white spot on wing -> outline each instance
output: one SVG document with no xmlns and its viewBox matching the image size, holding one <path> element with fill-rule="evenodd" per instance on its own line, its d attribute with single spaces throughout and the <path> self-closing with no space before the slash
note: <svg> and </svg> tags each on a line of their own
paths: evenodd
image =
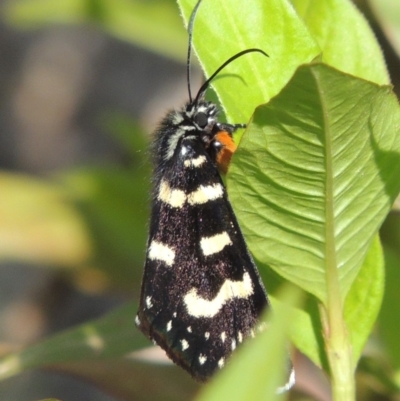
<svg viewBox="0 0 400 401">
<path fill-rule="evenodd" d="M 199 186 L 197 189 L 186 196 L 185 192 L 181 190 L 177 189 L 172 189 L 166 180 L 162 180 L 160 184 L 158 195 L 158 199 L 163 202 L 175 208 L 182 208 L 186 201 L 186 200 L 192 205 L 196 205 L 203 204 L 208 202 L 222 197 L 224 190 L 221 184 L 217 184 L 206 186 Z M 183 163 L 192 162 L 191 160 L 185 160 L 186 161 Z"/>
<path fill-rule="evenodd" d="M 243 337 L 241 331 L 239 331 L 238 334 L 238 339 L 239 343 L 242 343 L 243 339 Z"/>
<path fill-rule="evenodd" d="M 186 196 L 184 192 L 184 191 L 176 189 L 172 189 L 168 183 L 164 180 L 162 180 L 160 186 L 158 195 L 158 199 L 171 206 L 177 208 L 182 208 L 186 200 Z"/>
<path fill-rule="evenodd" d="M 211 237 L 205 237 L 201 238 L 200 245 L 204 255 L 207 256 L 217 253 L 223 250 L 227 245 L 231 245 L 232 242 L 227 232 L 223 232 L 215 235 Z"/>
<path fill-rule="evenodd" d="M 224 358 L 221 358 L 218 362 L 218 367 L 221 368 L 223 367 L 225 363 Z"/>
<path fill-rule="evenodd" d="M 188 325 L 187 330 L 190 334 L 192 331 L 192 330 L 191 326 L 189 326 Z"/>
<path fill-rule="evenodd" d="M 182 350 L 184 351 L 189 348 L 189 342 L 188 344 L 187 340 L 183 339 L 182 341 L 181 339 Z"/>
<path fill-rule="evenodd" d="M 170 320 L 167 324 L 167 332 L 169 332 L 172 328 L 172 320 Z"/>
<path fill-rule="evenodd" d="M 235 281 L 227 280 L 224 282 L 215 298 L 211 300 L 203 299 L 198 293 L 196 288 L 192 288 L 184 297 L 184 301 L 189 315 L 196 317 L 212 317 L 217 314 L 225 303 L 234 298 L 247 298 L 253 294 L 253 285 L 249 273 L 244 273 L 242 281 Z"/>
<path fill-rule="evenodd" d="M 205 338 L 207 341 L 210 337 L 210 333 L 209 332 L 205 332 Z"/>
<path fill-rule="evenodd" d="M 224 344 L 226 337 L 226 333 L 224 332 L 222 332 L 221 335 L 221 339 Z"/>
<path fill-rule="evenodd" d="M 199 356 L 199 361 L 200 365 L 202 365 L 206 362 L 207 358 L 205 355 L 201 354 Z"/>
<path fill-rule="evenodd" d="M 174 312 L 173 315 L 174 318 L 178 317 L 177 316 L 177 312 Z"/>
<path fill-rule="evenodd" d="M 168 266 L 172 266 L 174 262 L 175 256 L 175 252 L 173 249 L 166 245 L 160 242 L 153 240 L 150 245 L 148 255 L 149 259 L 154 260 L 159 260 L 165 262 Z"/>
<path fill-rule="evenodd" d="M 136 315 L 135 320 L 135 324 L 138 326 L 140 326 L 141 323 L 139 318 L 138 315 Z"/>
<path fill-rule="evenodd" d="M 213 185 L 208 185 L 206 186 L 200 185 L 197 190 L 191 192 L 188 196 L 188 200 L 189 204 L 194 205 L 203 204 L 209 201 L 215 200 L 223 196 L 224 190 L 221 184 L 217 183 Z"/>
<path fill-rule="evenodd" d="M 181 155 L 185 156 L 184 155 L 188 152 L 188 150 L 186 146 L 182 146 L 181 151 Z"/>
<path fill-rule="evenodd" d="M 145 300 L 146 305 L 149 310 L 152 306 L 153 306 L 151 298 L 151 296 L 147 296 Z"/>
<path fill-rule="evenodd" d="M 236 349 L 236 340 L 234 339 L 232 339 L 231 347 L 232 351 Z"/>
</svg>

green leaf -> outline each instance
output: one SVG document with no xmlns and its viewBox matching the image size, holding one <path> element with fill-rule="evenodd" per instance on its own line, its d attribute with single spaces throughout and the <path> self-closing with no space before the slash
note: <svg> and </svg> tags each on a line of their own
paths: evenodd
<svg viewBox="0 0 400 401">
<path fill-rule="evenodd" d="M 66 331 L 16 353 L 8 355 L 0 360 L 0 381 L 29 369 L 48 367 L 59 363 L 95 359 L 109 359 L 122 356 L 135 349 L 139 349 L 148 344 L 147 340 L 134 326 L 134 318 L 136 311 L 136 305 L 131 304 L 117 310 L 100 319 Z"/>
<path fill-rule="evenodd" d="M 375 235 L 399 190 L 400 162 L 400 112 L 397 100 L 388 87 L 382 87 L 347 75 L 321 64 L 300 67 L 286 88 L 268 104 L 258 108 L 233 160 L 228 177 L 231 199 L 251 250 L 261 266 L 270 266 L 284 277 L 319 298 L 323 303 L 327 302 L 328 281 L 327 272 L 332 272 L 338 276 L 343 301 L 359 271 Z"/>
<path fill-rule="evenodd" d="M 267 329 L 239 349 L 231 358 L 227 365 L 204 390 L 196 400 L 201 401 L 227 400 L 234 401 L 244 400 L 249 401 L 282 399 L 275 391 L 287 380 L 287 357 L 286 338 L 292 318 L 292 307 L 300 303 L 300 292 L 295 287 L 285 288 L 281 297 L 282 303 L 276 306 L 273 313 L 268 315 Z"/>
<path fill-rule="evenodd" d="M 249 54 L 235 61 L 222 71 L 213 82 L 228 117 L 235 122 L 246 122 L 256 106 L 267 101 L 281 90 L 299 65 L 313 60 L 319 53 L 318 48 L 302 22 L 288 1 L 276 0 L 265 1 L 259 0 L 232 0 L 228 2 L 203 1 L 199 8 L 195 22 L 193 36 L 194 48 L 208 77 L 230 57 L 243 50 L 256 47 L 265 51 L 269 56 L 269 59 L 259 54 Z M 177 0 L 187 21 L 194 7 L 196 0 Z"/>
<path fill-rule="evenodd" d="M 346 299 L 344 309 L 344 316 L 351 341 L 353 352 L 353 360 L 356 365 L 375 322 L 381 306 L 385 287 L 385 275 L 383 253 L 378 236 L 376 236 L 359 273 L 354 281 Z"/>
<path fill-rule="evenodd" d="M 143 348 L 151 344 L 146 338 L 134 325 L 134 319 L 137 309 L 137 305 L 132 303 L 119 308 L 101 318 L 55 335 L 46 340 L 0 359 L 0 381 L 31 369 L 45 368 L 72 374 L 77 377 L 85 378 L 98 385 L 104 390 L 128 399 L 135 399 L 139 397 L 144 400 L 164 399 L 169 400 L 186 400 L 191 398 L 198 385 L 182 370 L 170 363 L 165 364 L 145 363 L 144 358 L 139 356 L 143 353 Z M 174 381 L 180 385 L 171 386 Z M 143 392 L 143 387 L 147 388 L 145 395 Z"/>
<path fill-rule="evenodd" d="M 319 316 L 318 303 L 316 299 L 310 296 L 309 296 L 301 307 L 294 308 L 292 312 L 292 318 L 289 333 L 291 342 L 304 354 L 308 356 L 316 365 L 328 371 L 329 369 L 324 347 L 324 341 L 322 335 L 322 329 Z M 282 302 L 271 296 L 272 305 L 274 309 Z"/>
<path fill-rule="evenodd" d="M 383 55 L 375 36 L 364 17 L 350 0 L 306 0 L 291 0 L 296 9 L 303 19 L 312 35 L 322 50 L 322 61 L 342 71 L 379 84 L 388 84 L 390 81 Z"/>
<path fill-rule="evenodd" d="M 360 271 L 352 284 L 345 302 L 345 310 L 344 312 L 346 324 L 351 340 L 353 352 L 353 360 L 356 365 L 376 319 L 382 300 L 384 288 L 384 269 L 382 252 L 378 237 L 375 238 Z M 290 328 L 290 336 L 291 340 L 300 351 L 306 355 L 318 366 L 328 370 L 324 341 L 322 335 L 322 329 L 319 315 L 318 302 L 314 297 L 310 296 L 301 308 L 296 308 L 293 312 L 293 317 Z M 273 306 L 280 302 L 273 298 Z"/>
</svg>

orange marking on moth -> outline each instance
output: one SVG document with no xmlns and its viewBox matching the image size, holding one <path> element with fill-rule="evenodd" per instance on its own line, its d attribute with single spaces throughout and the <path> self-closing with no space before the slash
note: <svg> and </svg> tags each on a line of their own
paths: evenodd
<svg viewBox="0 0 400 401">
<path fill-rule="evenodd" d="M 224 174 L 227 174 L 228 169 L 233 153 L 236 151 L 237 147 L 233 140 L 233 139 L 229 133 L 225 131 L 220 131 L 215 138 L 219 142 L 223 145 L 217 156 L 217 161 L 216 159 L 218 170 Z"/>
</svg>

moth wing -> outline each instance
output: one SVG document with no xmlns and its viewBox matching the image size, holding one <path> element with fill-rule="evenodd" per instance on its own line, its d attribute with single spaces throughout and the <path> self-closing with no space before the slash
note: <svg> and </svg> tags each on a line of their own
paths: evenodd
<svg viewBox="0 0 400 401">
<path fill-rule="evenodd" d="M 256 267 L 248 250 L 219 175 L 208 155 L 196 141 L 185 140 L 182 145 L 185 149 L 164 172 L 156 186 L 158 190 L 154 197 L 147 254 L 137 323 L 142 331 L 161 346 L 173 361 L 188 371 L 199 380 L 205 380 L 224 365 L 231 352 L 247 337 L 253 335 L 261 311 L 268 303 L 267 296 Z"/>
</svg>

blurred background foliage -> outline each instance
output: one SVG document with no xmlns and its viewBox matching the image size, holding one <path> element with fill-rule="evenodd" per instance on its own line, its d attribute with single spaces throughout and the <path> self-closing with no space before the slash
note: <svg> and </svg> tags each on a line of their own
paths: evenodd
<svg viewBox="0 0 400 401">
<path fill-rule="evenodd" d="M 116 306 L 138 298 L 145 251 L 149 205 L 150 171 L 147 152 L 148 137 L 167 108 L 180 106 L 186 99 L 185 63 L 187 36 L 174 0 L 2 0 L 0 28 L 0 142 L 0 354 L 6 355 L 53 333 L 102 315 Z M 148 343 L 133 327 L 134 309 L 130 304 L 109 319 L 110 336 L 99 340 L 94 325 L 93 332 L 83 327 L 65 349 L 61 346 L 66 337 L 54 337 L 54 348 L 62 353 L 54 357 L 47 343 L 45 350 L 38 345 L 31 355 L 22 355 L 26 367 L 35 366 L 28 361 L 36 353 L 48 353 L 47 367 L 55 365 L 46 372 L 27 372 L 0 383 L 0 399 L 29 400 L 53 396 L 63 399 L 110 400 L 119 399 L 189 399 L 198 388 L 185 373 L 160 364 L 157 368 L 116 358 L 132 349 L 133 342 L 138 349 Z M 394 287 L 400 280 L 400 219 L 398 206 L 387 219 L 382 231 L 387 267 L 387 290 L 376 330 L 367 347 L 359 369 L 360 399 L 398 399 L 399 378 L 395 383 L 393 372 L 400 374 L 399 319 L 400 292 Z M 356 4 L 369 20 L 383 48 L 394 88 L 399 97 L 400 87 L 400 7 L 396 0 L 357 0 Z M 303 393 L 292 394 L 293 399 L 304 399 L 305 394 L 321 400 L 329 399 L 326 379 L 304 361 L 304 369 L 309 368 L 310 387 L 303 385 Z M 113 360 L 102 361 L 89 359 L 99 347 L 106 349 L 113 346 Z M 107 394 L 92 385 L 53 372 L 69 372 L 101 385 Z M 22 369 L 9 359 L 4 378 Z M 73 363 L 73 355 L 87 352 L 89 357 L 85 363 Z M 194 76 L 194 85 L 202 80 L 198 69 Z M 170 384 L 173 376 L 180 384 L 179 388 Z M 121 337 L 115 335 L 115 327 L 120 327 Z M 63 365 L 56 365 L 60 358 L 66 360 Z M 129 377 L 137 377 L 131 384 Z"/>
</svg>

